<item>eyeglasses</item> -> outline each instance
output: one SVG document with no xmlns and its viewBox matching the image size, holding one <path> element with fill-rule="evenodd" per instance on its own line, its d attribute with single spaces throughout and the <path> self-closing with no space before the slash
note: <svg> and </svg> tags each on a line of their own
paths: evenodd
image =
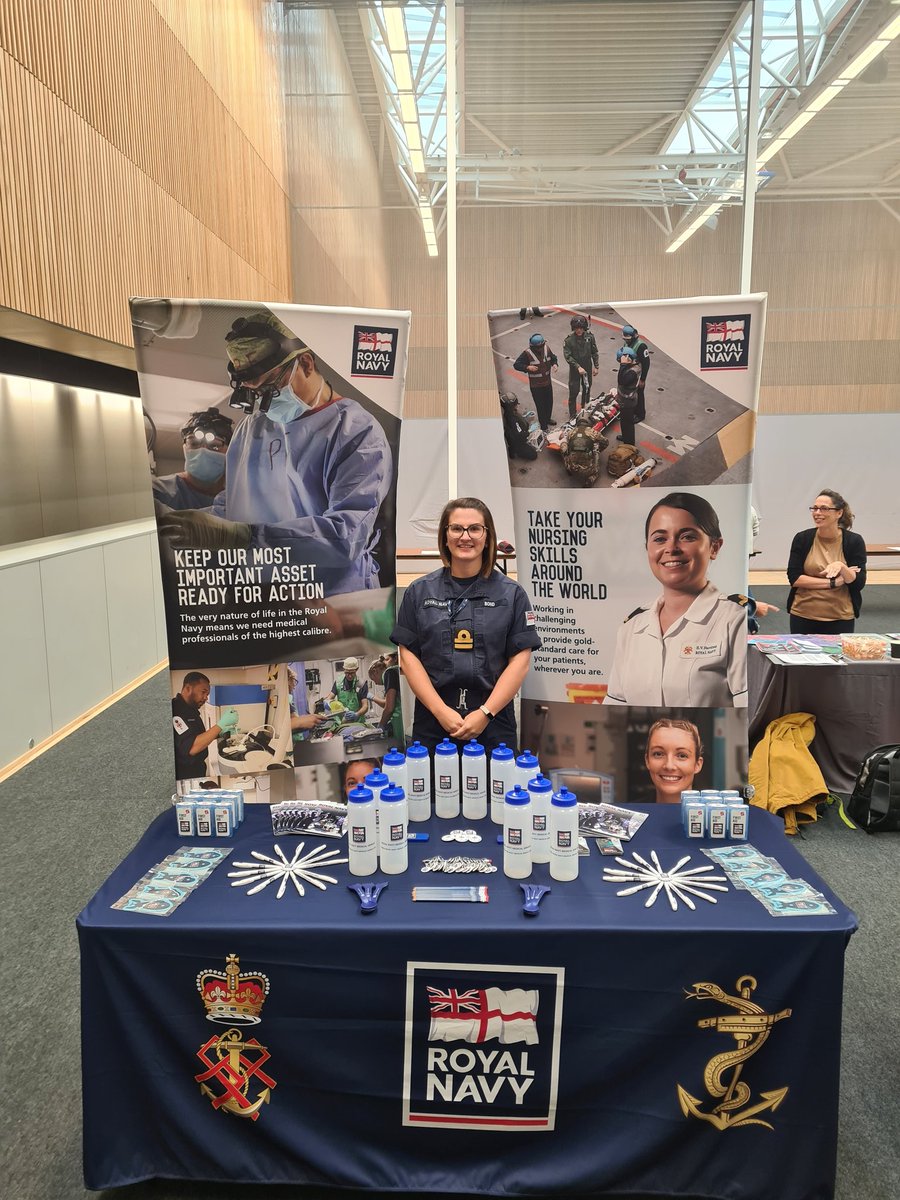
<svg viewBox="0 0 900 1200">
<path fill-rule="evenodd" d="M 809 506 L 809 511 L 812 513 L 822 513 L 830 511 L 839 511 L 837 507 L 831 506 Z"/>
<path fill-rule="evenodd" d="M 448 527 L 448 533 L 455 538 L 461 538 L 463 535 L 467 535 L 475 541 L 484 535 L 486 530 L 484 524 L 474 524 L 467 526 L 456 524 L 450 524 Z"/>
<path fill-rule="evenodd" d="M 194 430 L 183 438 L 183 445 L 189 449 L 206 448 L 221 452 L 227 451 L 227 443 L 211 431 Z"/>
</svg>

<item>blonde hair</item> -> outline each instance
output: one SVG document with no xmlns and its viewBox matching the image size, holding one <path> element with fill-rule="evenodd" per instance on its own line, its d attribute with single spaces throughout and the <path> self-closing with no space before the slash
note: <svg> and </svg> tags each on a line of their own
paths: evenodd
<svg viewBox="0 0 900 1200">
<path fill-rule="evenodd" d="M 680 730 L 689 734 L 693 740 L 695 751 L 695 756 L 698 760 L 703 758 L 703 747 L 698 727 L 693 723 L 684 719 L 672 718 L 661 718 L 654 722 L 649 731 L 645 751 L 645 758 L 649 756 L 650 746 L 654 733 L 660 729 L 673 729 Z"/>
</svg>

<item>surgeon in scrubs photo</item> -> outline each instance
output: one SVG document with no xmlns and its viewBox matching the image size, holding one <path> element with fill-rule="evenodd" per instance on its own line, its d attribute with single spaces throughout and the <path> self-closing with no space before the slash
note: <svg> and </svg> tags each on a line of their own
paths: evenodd
<svg viewBox="0 0 900 1200">
<path fill-rule="evenodd" d="M 234 423 L 232 419 L 211 406 L 207 410 L 193 412 L 181 430 L 185 467 L 184 471 L 151 479 L 154 500 L 165 507 L 177 510 L 206 508 L 211 506 L 215 498 L 224 487 L 227 449 L 233 435 Z"/>
<path fill-rule="evenodd" d="M 176 547 L 290 549 L 290 563 L 313 566 L 328 595 L 380 587 L 374 550 L 379 536 L 376 523 L 380 506 L 390 490 L 392 475 L 391 451 L 380 423 L 354 399 L 342 397 L 319 371 L 315 352 L 274 314 L 262 308 L 236 320 L 225 337 L 232 391 L 231 405 L 249 413 L 237 429 L 227 451 L 225 488 L 208 511 L 188 510 L 159 517 L 159 531 Z"/>
<path fill-rule="evenodd" d="M 708 578 L 708 569 L 724 543 L 717 514 L 707 500 L 689 492 L 669 493 L 651 508 L 645 524 L 645 543 L 649 569 L 663 590 L 651 605 L 633 610 L 618 631 L 613 666 L 604 703 L 655 706 L 714 707 L 747 707 L 747 596 L 722 594 Z"/>
</svg>

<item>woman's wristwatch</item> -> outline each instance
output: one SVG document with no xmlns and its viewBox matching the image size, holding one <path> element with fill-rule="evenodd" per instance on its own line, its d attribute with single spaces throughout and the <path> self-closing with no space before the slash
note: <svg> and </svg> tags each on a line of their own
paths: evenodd
<svg viewBox="0 0 900 1200">
<path fill-rule="evenodd" d="M 479 707 L 480 711 L 487 717 L 488 721 L 490 721 L 494 718 L 494 714 L 482 703 Z"/>
<path fill-rule="evenodd" d="M 832 589 L 837 587 L 836 586 L 836 578 L 837 577 L 833 576 L 830 579 L 830 586 Z"/>
</svg>

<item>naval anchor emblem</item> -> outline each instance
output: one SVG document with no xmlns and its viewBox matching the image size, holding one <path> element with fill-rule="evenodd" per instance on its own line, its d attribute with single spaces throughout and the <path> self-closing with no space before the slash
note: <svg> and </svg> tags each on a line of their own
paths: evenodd
<svg viewBox="0 0 900 1200">
<path fill-rule="evenodd" d="M 262 1104 L 267 1103 L 276 1081 L 262 1069 L 271 1057 L 266 1047 L 234 1026 L 245 1026 L 259 1023 L 262 1008 L 269 990 L 269 980 L 263 973 L 240 973 L 238 955 L 227 955 L 225 971 L 204 971 L 197 976 L 197 987 L 205 1006 L 208 1021 L 231 1026 L 223 1034 L 210 1037 L 196 1053 L 205 1069 L 194 1078 L 215 1109 L 257 1121 Z"/>
<path fill-rule="evenodd" d="M 792 1015 L 790 1007 L 772 1015 L 750 999 L 751 992 L 757 988 L 757 980 L 748 974 L 736 980 L 735 995 L 731 995 L 714 983 L 696 982 L 686 994 L 686 999 L 713 1000 L 737 1011 L 717 1017 L 703 1018 L 697 1022 L 698 1029 L 708 1028 L 734 1037 L 737 1047 L 712 1056 L 702 1073 L 708 1094 L 717 1102 L 710 1111 L 703 1111 L 700 1101 L 677 1083 L 677 1094 L 683 1114 L 708 1122 L 720 1130 L 748 1125 L 759 1125 L 772 1130 L 774 1126 L 758 1117 L 765 1112 L 775 1112 L 788 1093 L 789 1087 L 760 1092 L 758 1101 L 751 1104 L 752 1088 L 740 1078 L 745 1063 L 758 1051 L 768 1038 L 775 1023 Z"/>
</svg>

